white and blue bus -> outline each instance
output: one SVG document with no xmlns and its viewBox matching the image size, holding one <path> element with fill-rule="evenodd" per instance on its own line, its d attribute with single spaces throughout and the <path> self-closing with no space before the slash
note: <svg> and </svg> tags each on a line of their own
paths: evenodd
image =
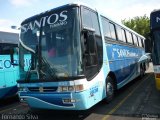
<svg viewBox="0 0 160 120">
<path fill-rule="evenodd" d="M 27 103 L 31 108 L 36 109 L 76 110 L 83 110 L 88 109 L 97 103 L 103 100 L 109 102 L 114 96 L 115 90 L 119 89 L 134 79 L 139 76 L 144 76 L 147 66 L 144 48 L 144 42 L 145 38 L 137 33 L 126 27 L 115 22 L 100 14 L 95 10 L 83 5 L 77 4 L 68 4 L 63 6 L 52 9 L 24 20 L 21 24 L 20 43 L 19 47 L 20 71 L 20 80 L 18 80 L 19 96 L 21 101 Z M 26 68 L 24 64 L 26 54 L 31 57 L 31 62 L 30 67 Z"/>
<path fill-rule="evenodd" d="M 19 79 L 19 67 L 17 66 L 12 65 L 11 62 L 11 61 L 10 57 L 11 51 L 13 55 L 14 53 L 14 57 L 17 63 L 18 63 L 18 42 L 19 36 L 18 32 L 4 31 L 0 31 L 0 99 L 15 95 L 16 94 L 18 89 L 17 88 L 17 79 Z"/>
</svg>

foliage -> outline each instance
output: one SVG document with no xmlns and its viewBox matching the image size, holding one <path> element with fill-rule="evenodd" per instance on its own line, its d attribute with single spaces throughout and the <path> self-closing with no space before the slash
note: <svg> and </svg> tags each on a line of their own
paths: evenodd
<svg viewBox="0 0 160 120">
<path fill-rule="evenodd" d="M 150 31 L 149 24 L 150 23 L 149 16 L 148 18 L 145 14 L 144 16 L 139 16 L 141 17 L 137 16 L 131 19 L 127 20 L 126 19 L 122 20 L 122 23 L 126 26 L 140 34 L 145 37 L 147 37 L 147 35 Z"/>
</svg>

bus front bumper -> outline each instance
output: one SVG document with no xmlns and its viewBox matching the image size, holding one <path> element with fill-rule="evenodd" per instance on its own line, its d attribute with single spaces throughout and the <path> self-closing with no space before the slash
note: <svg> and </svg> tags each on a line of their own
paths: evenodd
<svg viewBox="0 0 160 120">
<path fill-rule="evenodd" d="M 47 109 L 64 110 L 84 110 L 90 108 L 87 105 L 87 100 L 85 96 L 85 92 L 71 93 L 33 93 L 23 92 L 19 92 L 20 101 L 22 102 L 26 102 L 31 108 L 42 109 Z"/>
</svg>

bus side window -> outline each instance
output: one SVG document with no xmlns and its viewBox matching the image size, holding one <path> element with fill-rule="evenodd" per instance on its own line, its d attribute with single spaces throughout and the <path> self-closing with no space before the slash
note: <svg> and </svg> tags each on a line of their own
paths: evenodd
<svg viewBox="0 0 160 120">
<path fill-rule="evenodd" d="M 139 46 L 142 47 L 142 42 L 140 37 L 139 40 Z"/>
<path fill-rule="evenodd" d="M 121 27 L 122 37 L 123 42 L 127 42 L 126 37 L 126 33 L 124 29 L 122 28 Z"/>
<path fill-rule="evenodd" d="M 127 42 L 133 44 L 132 38 L 132 34 L 128 31 L 126 31 Z"/>
<path fill-rule="evenodd" d="M 137 46 L 138 46 L 137 39 L 136 35 L 134 34 L 133 33 L 133 37 L 134 45 Z"/>
<path fill-rule="evenodd" d="M 98 20 L 97 13 L 96 13 L 93 11 L 84 7 L 82 7 L 82 15 L 83 27 L 92 28 L 96 29 L 95 30 L 95 34 L 98 35 L 100 35 L 100 31 L 99 24 Z"/>
<path fill-rule="evenodd" d="M 102 22 L 102 24 L 104 36 L 106 39 L 106 37 L 111 38 L 111 36 L 109 26 L 109 20 L 108 20 L 105 18 L 101 16 Z"/>
<path fill-rule="evenodd" d="M 145 40 L 141 39 L 142 46 L 144 49 L 144 41 Z"/>
<path fill-rule="evenodd" d="M 142 46 L 140 47 L 144 47 L 143 39 L 141 37 L 141 42 Z"/>
<path fill-rule="evenodd" d="M 109 23 L 110 30 L 111 38 L 114 40 L 116 40 L 116 38 L 115 25 L 113 23 Z"/>
<path fill-rule="evenodd" d="M 118 40 L 125 42 L 126 42 L 124 29 L 123 29 L 119 26 L 117 24 L 116 28 L 117 36 L 118 36 Z"/>
<path fill-rule="evenodd" d="M 141 39 L 142 38 L 138 37 L 138 41 L 140 48 L 141 46 Z"/>
</svg>

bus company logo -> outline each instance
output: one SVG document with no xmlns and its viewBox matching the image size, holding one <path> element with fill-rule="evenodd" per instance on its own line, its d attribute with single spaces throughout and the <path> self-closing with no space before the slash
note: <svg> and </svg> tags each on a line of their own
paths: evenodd
<svg viewBox="0 0 160 120">
<path fill-rule="evenodd" d="M 90 93 L 91 97 L 95 95 L 94 94 L 98 92 L 98 86 L 93 86 L 95 87 L 90 88 Z"/>
<path fill-rule="evenodd" d="M 157 23 L 160 22 L 160 17 L 156 17 L 156 21 Z"/>
<path fill-rule="evenodd" d="M 67 24 L 67 21 L 66 21 L 68 17 L 66 14 L 68 11 L 66 10 L 63 11 L 58 14 L 56 13 L 49 15 L 51 16 L 45 16 L 39 19 L 40 20 L 35 20 L 26 24 L 22 25 L 21 28 L 21 33 L 25 33 L 26 32 L 29 30 L 34 30 L 41 27 L 42 24 L 42 27 L 46 26 L 46 24 L 50 25 L 50 28 L 52 28 L 65 25 Z"/>
<path fill-rule="evenodd" d="M 43 87 L 39 87 L 39 91 L 41 92 L 45 92 L 44 91 Z"/>
<path fill-rule="evenodd" d="M 137 56 L 139 55 L 134 52 L 130 52 L 129 50 L 125 49 L 123 49 L 113 48 L 113 52 L 116 52 L 118 54 L 118 58 L 123 57 L 139 57 Z"/>
</svg>

